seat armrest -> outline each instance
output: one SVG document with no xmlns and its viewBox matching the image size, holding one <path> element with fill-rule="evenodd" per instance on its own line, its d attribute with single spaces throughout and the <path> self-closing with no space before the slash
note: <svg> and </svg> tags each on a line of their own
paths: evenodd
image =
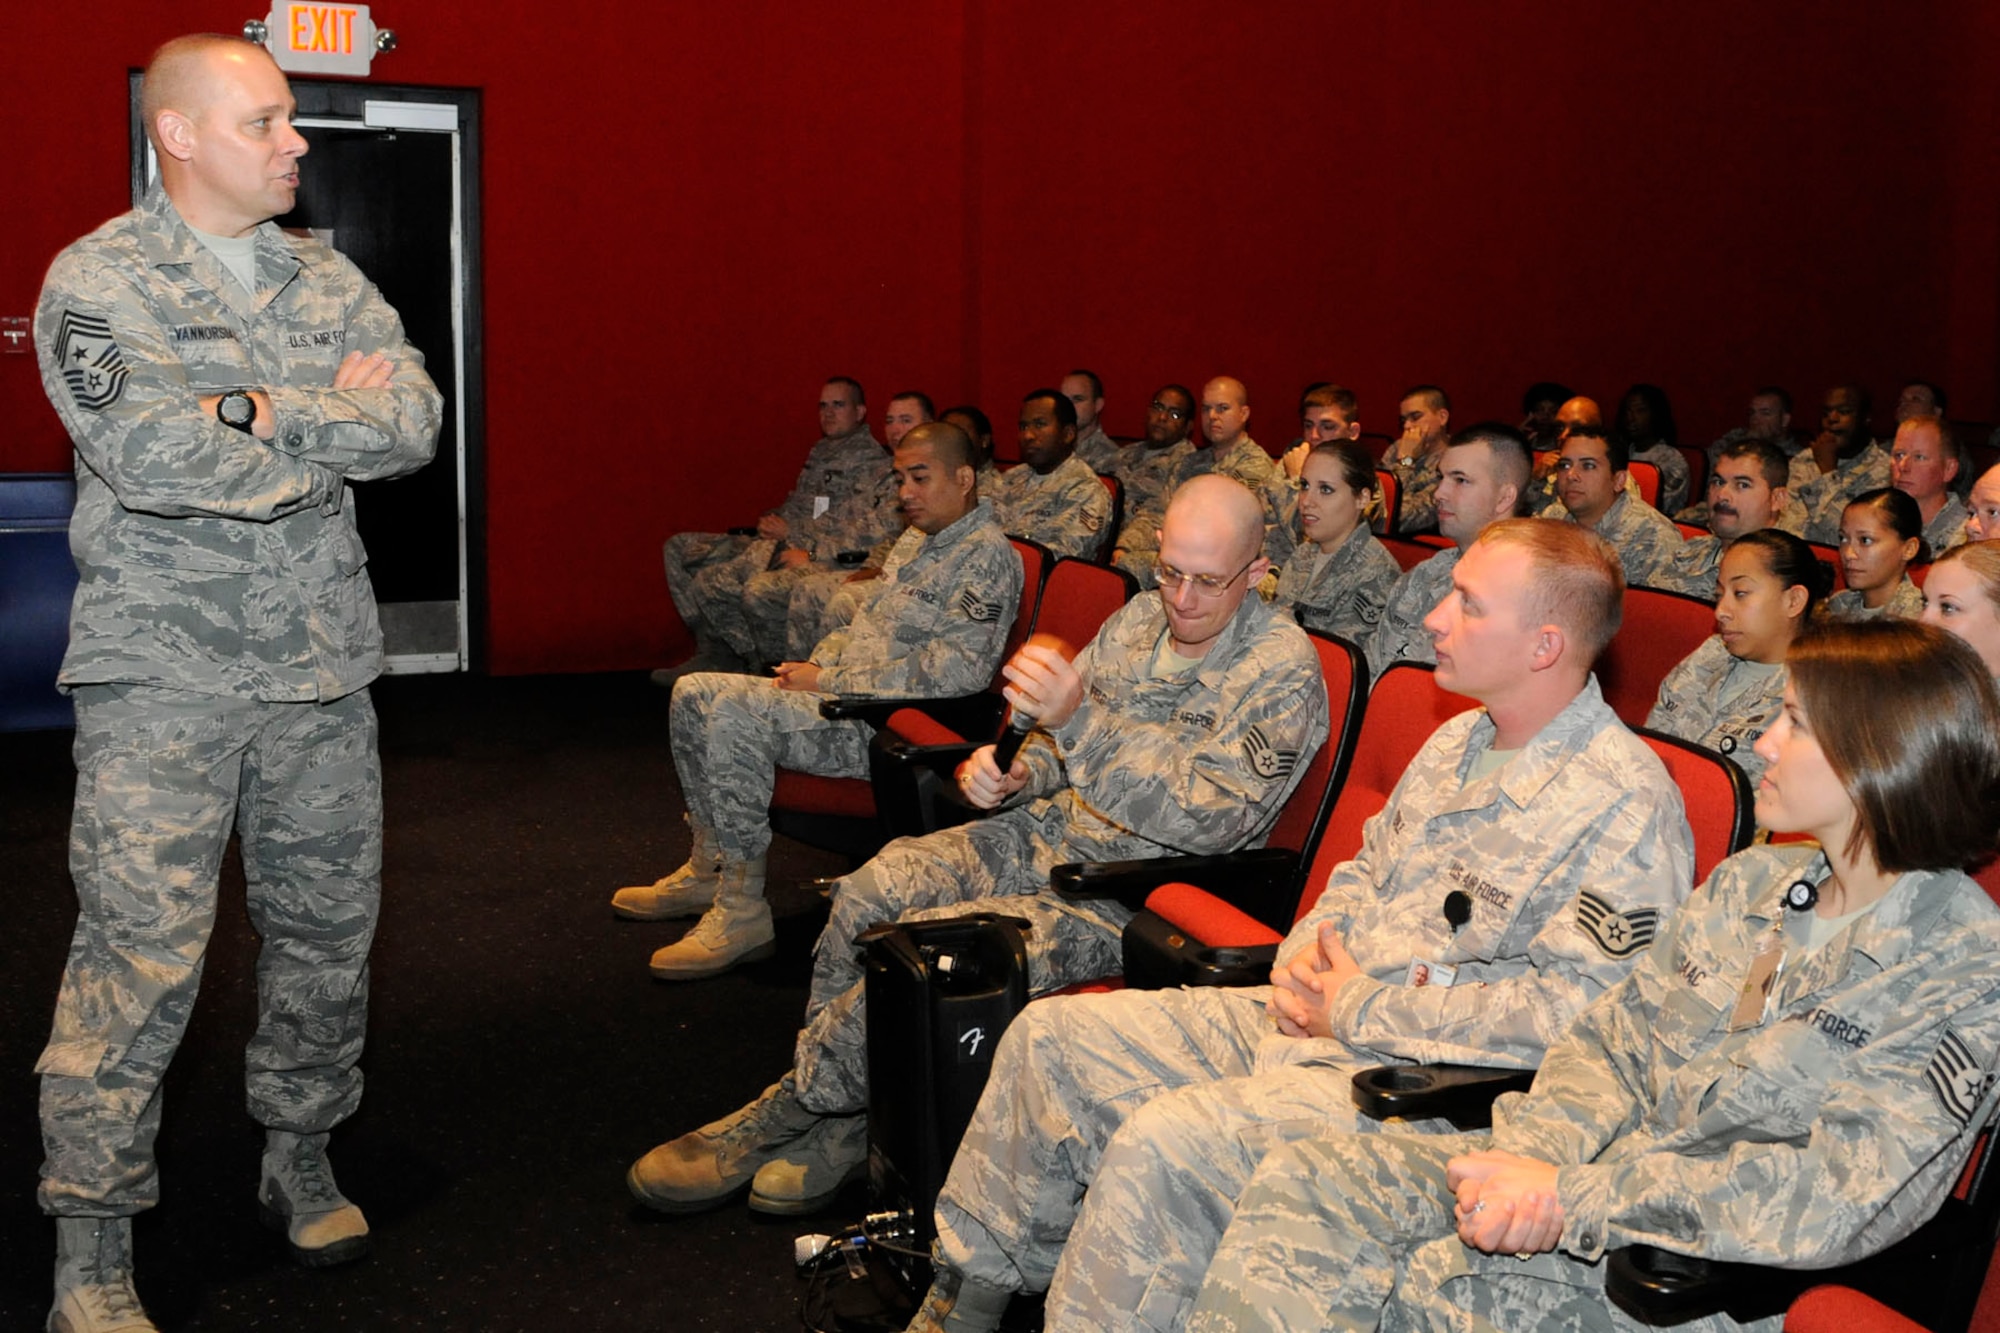
<svg viewBox="0 0 2000 1333">
<path fill-rule="evenodd" d="M 1606 1256 L 1606 1293 L 1612 1302 L 1644 1323 L 1659 1325 L 1676 1324 L 1722 1312 L 1741 1301 L 1754 1285 L 1771 1314 L 1783 1309 L 1800 1290 L 1825 1280 L 1826 1275 L 1710 1260 L 1636 1244 L 1616 1250 Z"/>
<path fill-rule="evenodd" d="M 1126 926 L 1120 938 L 1125 985 L 1132 989 L 1164 989 L 1183 986 L 1239 987 L 1268 983 L 1278 944 L 1214 945 L 1190 938 L 1185 932 L 1151 911 L 1141 911 Z"/>
<path fill-rule="evenodd" d="M 1379 1066 L 1359 1071 L 1352 1078 L 1352 1101 L 1361 1112 L 1375 1120 L 1444 1118 L 1463 1131 L 1490 1126 L 1492 1102 L 1504 1092 L 1528 1090 L 1535 1071 L 1448 1064 Z"/>
<path fill-rule="evenodd" d="M 990 737 L 996 733 L 1005 704 L 999 694 L 982 693 L 976 695 L 942 698 L 891 698 L 837 697 L 821 700 L 820 715 L 829 720 L 859 720 L 880 730 L 892 714 L 901 709 L 911 708 L 923 711 L 942 724 L 963 735 Z"/>
<path fill-rule="evenodd" d="M 1164 884 L 1179 881 L 1194 882 L 1282 933 L 1289 927 L 1297 900 L 1294 890 L 1298 872 L 1298 853 L 1283 848 L 1263 848 L 1209 856 L 1174 856 L 1105 863 L 1068 863 L 1052 868 L 1050 884 L 1062 897 L 1079 900 L 1115 899 L 1134 910 L 1142 909 L 1150 892 Z"/>
</svg>

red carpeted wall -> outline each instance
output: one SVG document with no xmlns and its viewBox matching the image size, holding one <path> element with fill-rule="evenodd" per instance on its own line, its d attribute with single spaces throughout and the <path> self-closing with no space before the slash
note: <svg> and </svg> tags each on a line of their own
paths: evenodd
<svg viewBox="0 0 2000 1333">
<path fill-rule="evenodd" d="M 497 672 L 639 667 L 667 659 L 686 642 L 666 600 L 657 545 L 667 532 L 740 520 L 783 491 L 814 431 L 811 403 L 821 374 L 856 373 L 880 405 L 900 386 L 980 400 L 1004 429 L 1020 392 L 1082 361 L 1106 376 L 1112 429 L 1133 432 L 1152 386 L 1227 371 L 1250 381 L 1265 443 L 1282 443 L 1300 383 L 1332 374 L 1361 390 L 1365 425 L 1386 428 L 1398 387 L 1431 378 L 1452 389 L 1461 417 L 1511 413 L 1526 381 L 1551 376 L 1607 397 L 1638 377 L 1666 385 L 1691 436 L 1731 424 L 1751 383 L 1776 378 L 1808 398 L 1834 376 L 1861 375 L 1886 396 L 1901 376 L 1933 374 L 1954 388 L 1959 416 L 1993 417 L 2000 322 L 2000 204 L 1991 81 L 2000 21 L 1972 0 L 1915 8 L 1887 3 L 1433 4 L 861 0 L 841 7 L 608 3 L 576 8 L 406 0 L 374 9 L 404 40 L 376 77 L 484 89 L 490 660 Z M 0 314 L 28 314 L 48 257 L 126 203 L 125 68 L 187 25 L 234 27 L 247 10 L 106 0 L 85 26 L 44 5 L 11 18 L 0 99 L 14 133 Z M 0 357 L 0 471 L 65 467 L 68 451 L 27 357 Z"/>
</svg>

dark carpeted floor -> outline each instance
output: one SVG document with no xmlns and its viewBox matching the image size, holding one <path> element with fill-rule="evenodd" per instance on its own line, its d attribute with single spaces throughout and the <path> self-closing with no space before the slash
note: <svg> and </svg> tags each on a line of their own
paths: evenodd
<svg viewBox="0 0 2000 1333">
<path fill-rule="evenodd" d="M 780 839 L 770 857 L 780 948 L 775 960 L 707 982 L 668 987 L 647 976 L 646 956 L 685 927 L 615 922 L 606 904 L 613 887 L 659 875 L 683 859 L 688 840 L 666 740 L 666 695 L 637 674 L 551 678 L 404 677 L 378 684 L 388 811 L 385 904 L 376 948 L 365 1106 L 333 1141 L 341 1183 L 370 1215 L 376 1252 L 358 1265 L 318 1272 L 295 1267 L 255 1221 L 253 1197 L 261 1135 L 242 1109 L 240 1052 L 252 1025 L 254 944 L 232 855 L 198 1011 L 168 1081 L 160 1156 L 164 1202 L 138 1222 L 139 1291 L 164 1330 L 776 1330 L 797 1328 L 800 1287 L 789 1262 L 793 1233 L 855 1218 L 866 1201 L 857 1185 L 828 1218 L 794 1223 L 754 1219 L 740 1202 L 708 1215 L 669 1218 L 635 1207 L 622 1182 L 629 1161 L 657 1142 L 738 1107 L 785 1069 L 804 1000 L 810 946 L 824 919 L 824 903 L 798 881 L 844 868 L 841 859 Z M 75 912 L 64 852 L 72 775 L 66 733 L 0 735 L 0 872 L 10 917 L 0 961 L 0 1329 L 39 1329 L 48 1301 L 54 1232 L 32 1199 L 40 1155 L 33 1075 Z"/>
</svg>

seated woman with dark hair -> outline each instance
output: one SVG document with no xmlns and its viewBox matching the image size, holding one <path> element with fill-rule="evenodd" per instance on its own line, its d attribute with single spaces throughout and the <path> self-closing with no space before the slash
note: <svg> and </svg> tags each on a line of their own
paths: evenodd
<svg viewBox="0 0 2000 1333">
<path fill-rule="evenodd" d="M 1914 498 L 1894 488 L 1880 488 L 1859 495 L 1843 509 L 1839 534 L 1839 553 L 1846 587 L 1828 600 L 1828 614 L 1858 618 L 1893 616 L 1916 619 L 1924 607 L 1924 594 L 1907 575 L 1908 566 L 1920 559 L 1924 549 L 1922 515 Z"/>
<path fill-rule="evenodd" d="M 1739 764 L 1754 784 L 1762 771 L 1753 744 L 1777 716 L 1784 690 L 1786 653 L 1830 588 L 1832 574 L 1803 540 L 1776 529 L 1761 529 L 1737 539 L 1727 547 L 1717 576 L 1716 633 L 1667 673 L 1645 725 L 1718 751 Z"/>
<path fill-rule="evenodd" d="M 1273 600 L 1289 608 L 1303 627 L 1341 636 L 1360 646 L 1376 628 L 1389 593 L 1402 570 L 1393 556 L 1374 536 L 1367 521 L 1380 495 L 1372 456 L 1360 443 L 1345 440 L 1318 444 L 1308 454 L 1301 473 L 1296 516 L 1302 538 L 1284 564 Z"/>
<path fill-rule="evenodd" d="M 1491 1132 L 1456 1137 L 1333 1134 L 1272 1150 L 1241 1195 L 1185 1327 L 1202 1330 L 1436 1328 L 1595 1330 L 1632 1327 L 1603 1293 L 1605 1250 L 1639 1243 L 1710 1259 L 1818 1268 L 1856 1261 L 1910 1234 L 1947 1199 L 1980 1132 L 2000 1104 L 2000 908 L 1959 868 L 1991 852 L 2000 822 L 2000 697 L 1990 672 L 1962 642 L 1925 624 L 1831 621 L 1794 645 L 1782 717 L 1757 742 L 1767 766 L 1755 797 L 1760 822 L 1818 842 L 1753 848 L 1722 863 L 1628 977 L 1589 1007 L 1543 1063 L 1532 1090 L 1499 1099 Z M 1740 1328 L 1718 1316 L 1682 1329 Z"/>
</svg>

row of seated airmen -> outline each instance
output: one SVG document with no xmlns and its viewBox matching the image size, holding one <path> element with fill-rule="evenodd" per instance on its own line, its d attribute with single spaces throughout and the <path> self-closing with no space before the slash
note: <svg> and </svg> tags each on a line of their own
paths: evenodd
<svg viewBox="0 0 2000 1333">
<path fill-rule="evenodd" d="M 1914 561 L 1907 492 L 1874 486 L 1838 506 L 1855 615 L 1821 615 L 1829 575 L 1806 542 L 1777 526 L 1791 466 L 1769 441 L 1739 438 L 1719 449 L 1707 535 L 1674 546 L 1664 568 L 1704 561 L 1719 633 L 1668 676 L 1650 722 L 1770 771 L 1756 791 L 1760 824 L 1815 840 L 1743 853 L 1710 878 L 1709 912 L 1678 912 L 1692 884 L 1686 817 L 1660 763 L 1609 711 L 1590 669 L 1617 629 L 1627 559 L 1606 517 L 1638 507 L 1623 488 L 1626 440 L 1580 422 L 1561 443 L 1549 516 L 1523 519 L 1537 487 L 1529 441 L 1511 426 L 1482 423 L 1445 440 L 1429 501 L 1444 549 L 1390 582 L 1362 636 L 1373 673 L 1401 658 L 1435 663 L 1439 685 L 1484 705 L 1439 729 L 1281 950 L 1270 989 L 1079 997 L 1032 1005 L 1002 1039 L 994 1074 L 938 1204 L 938 1280 L 912 1328 L 993 1328 L 1014 1292 L 1047 1290 L 1049 1328 L 1319 1327 L 1336 1287 L 1359 1303 L 1438 1298 L 1429 1281 L 1469 1273 L 1495 1327 L 1563 1326 L 1601 1297 L 1588 1270 L 1606 1246 L 1688 1229 L 1689 1189 L 1727 1153 L 1728 1129 L 1670 1095 L 1677 1070 L 1796 1065 L 1791 1113 L 1867 1079 L 1884 1121 L 1802 1140 L 1766 1191 L 1730 1179 L 1716 1215 L 1782 1217 L 1736 1253 L 1841 1256 L 1879 1249 L 1933 1210 L 1990 1112 L 2000 1036 L 2000 915 L 1958 869 L 1990 853 L 2000 814 L 2000 472 L 1975 485 L 1968 538 L 1929 570 L 1921 626 L 1869 597 L 1877 545 Z M 1052 865 L 1258 846 L 1328 729 L 1328 704 L 1301 600 L 1251 595 L 1376 541 L 1365 525 L 1374 460 L 1337 441 L 1305 449 L 1295 487 L 1176 467 L 1144 567 L 1154 593 L 1129 600 L 1081 651 L 1030 641 L 1003 668 L 1008 701 L 1035 729 L 1005 772 L 986 746 L 958 770 L 964 799 L 989 817 L 889 846 L 836 885 L 792 1068 L 747 1107 L 654 1148 L 627 1175 L 636 1197 L 666 1211 L 712 1208 L 748 1188 L 753 1209 L 791 1214 L 819 1209 L 866 1164 L 864 1004 L 854 939 L 868 925 L 996 907 L 1027 920 L 1032 994 L 1118 971 L 1126 907 L 1048 894 Z M 895 443 L 892 474 L 908 530 L 882 550 L 847 619 L 774 677 L 694 670 L 675 676 L 670 730 L 694 840 L 685 866 L 613 898 L 628 919 L 701 918 L 652 962 L 663 980 L 702 978 L 772 950 L 762 878 L 774 770 L 865 776 L 868 727 L 820 716 L 825 695 L 944 696 L 987 686 L 1022 589 L 1020 564 L 980 487 L 981 444 L 957 424 L 914 421 Z M 1344 1077 L 1381 1060 L 1437 1059 L 1528 1068 L 1559 1056 L 1595 1070 L 1576 1044 L 1603 1041 L 1653 1073 L 1620 1084 L 1643 1104 L 1611 1115 L 1603 1087 L 1535 1094 L 1517 1135 L 1424 1158 L 1409 1217 L 1338 1218 L 1384 1245 L 1441 1227 L 1457 1237 L 1414 1293 L 1408 1254 L 1365 1265 L 1335 1236 L 1321 1266 L 1230 1249 L 1232 1203 L 1257 1197 L 1280 1233 L 1318 1206 L 1297 1177 L 1264 1178 L 1267 1149 L 1349 1155 Z M 757 536 L 670 542 L 698 581 L 720 565 L 821 571 L 814 527 L 844 495 L 829 464 Z M 1076 413 L 1067 394 L 1040 390 L 1023 400 L 1022 435 L 1055 439 L 1053 474 L 1072 456 Z M 1961 987 L 1911 1006 L 1908 985 L 1840 992 L 1851 952 L 1912 981 L 1950 973 Z M 1218 379 L 1201 398 L 1209 449 L 1248 438 L 1242 386 Z M 1807 1050 L 1775 1007 L 1837 1015 L 1863 1041 Z M 859 387 L 836 379 L 822 396 L 823 450 L 858 431 Z M 1926 837 L 1884 845 L 1895 825 L 1873 768 L 1894 763 L 1899 799 L 1924 803 Z M 1849 1134 L 1920 1145 L 1866 1170 L 1825 1160 Z M 1194 399 L 1169 387 L 1152 403 L 1152 423 L 1183 445 Z M 1654 1179 L 1638 1164 L 1671 1139 L 1688 1181 Z M 1785 951 L 1834 991 L 1774 987 Z M 1802 883 L 1829 906 L 1786 915 L 1765 900 Z M 1472 917 L 1446 924 L 1435 900 L 1446 883 L 1464 886 Z M 1547 1265 L 1491 1271 L 1481 1256 L 1547 1253 Z M 1703 1027 L 1739 986 L 1765 1003 Z M 1413 1164 L 1339 1161 L 1408 1184 Z M 1835 723 L 1876 729 L 1835 755 Z M 1673 938 L 1671 970 L 1643 946 Z"/>
</svg>

